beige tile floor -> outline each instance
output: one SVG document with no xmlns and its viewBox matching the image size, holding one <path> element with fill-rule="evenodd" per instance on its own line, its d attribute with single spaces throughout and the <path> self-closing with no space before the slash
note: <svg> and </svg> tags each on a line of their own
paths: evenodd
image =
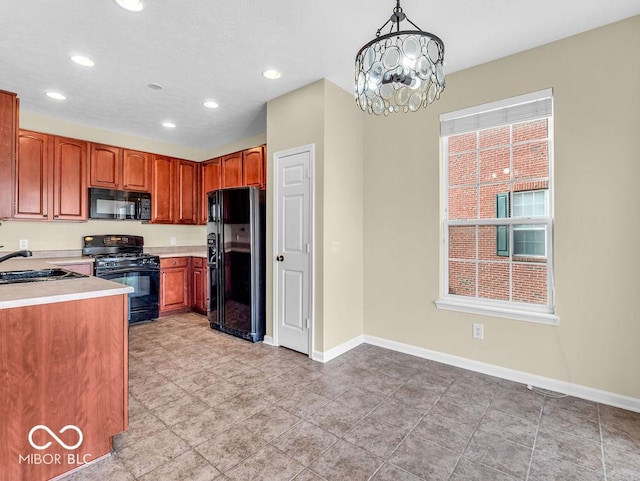
<svg viewBox="0 0 640 481">
<path fill-rule="evenodd" d="M 186 313 L 130 328 L 130 424 L 128 432 L 116 436 L 112 456 L 65 477 L 65 481 L 89 480 L 128 481 L 290 480 L 303 481 L 418 481 L 422 480 L 463 481 L 574 481 L 640 480 L 640 415 L 571 397 L 556 399 L 528 391 L 525 386 L 365 344 L 324 365 L 286 349 L 250 343 L 210 330 L 205 317 Z"/>
</svg>

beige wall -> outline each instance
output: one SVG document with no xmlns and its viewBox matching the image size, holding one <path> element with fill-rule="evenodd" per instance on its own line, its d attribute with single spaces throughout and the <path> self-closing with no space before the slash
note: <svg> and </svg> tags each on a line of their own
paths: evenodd
<svg viewBox="0 0 640 481">
<path fill-rule="evenodd" d="M 190 160 L 200 161 L 209 158 L 207 152 L 201 150 L 154 140 L 142 137 L 102 129 L 26 111 L 20 110 L 20 128 L 29 130 L 74 138 L 147 152 L 159 154 Z"/>
<path fill-rule="evenodd" d="M 19 249 L 19 240 L 26 238 L 29 242 L 29 249 L 33 251 L 62 250 L 77 250 L 82 248 L 82 238 L 86 235 L 119 234 L 136 235 L 144 236 L 145 247 L 161 247 L 170 246 L 170 238 L 175 237 L 177 246 L 202 246 L 206 244 L 206 231 L 205 226 L 154 225 L 133 221 L 106 221 L 92 220 L 85 222 L 71 222 L 59 221 L 51 222 L 29 221 L 12 221 L 2 220 L 0 224 L 0 245 L 6 246 L 0 251 L 13 251 Z"/>
<path fill-rule="evenodd" d="M 324 339 L 323 352 L 335 347 L 363 334 L 363 181 L 362 177 L 363 161 L 363 133 L 364 117 L 355 104 L 353 96 L 326 80 L 325 85 L 325 115 L 324 119 L 325 141 L 324 168 L 324 242 L 322 246 L 324 262 Z M 339 242 L 339 251 L 334 251 L 333 242 Z"/>
<path fill-rule="evenodd" d="M 315 293 L 314 316 L 314 349 L 320 349 L 323 344 L 323 329 L 322 325 L 323 311 L 323 251 L 317 246 L 322 246 L 323 232 L 323 212 L 324 122 L 324 81 L 321 80 L 269 101 L 267 105 L 267 144 L 268 148 L 267 169 L 267 186 L 273 186 L 274 177 L 273 155 L 278 152 L 310 144 L 315 144 L 314 184 L 315 198 L 315 229 L 314 236 L 315 254 L 314 275 Z M 273 281 L 273 189 L 267 188 L 267 213 L 266 250 L 267 256 L 266 271 L 266 331 L 268 336 L 273 336 Z"/>
<path fill-rule="evenodd" d="M 261 134 L 208 150 L 202 150 L 127 134 L 120 132 L 114 132 L 26 111 L 20 111 L 20 127 L 24 129 L 112 145 L 147 152 L 160 154 L 188 160 L 201 161 L 213 158 L 264 144 L 266 140 L 266 133 Z"/>
<path fill-rule="evenodd" d="M 324 352 L 362 334 L 363 327 L 362 206 L 363 117 L 354 109 L 352 96 L 324 79 L 268 102 L 267 109 L 268 185 L 273 185 L 274 175 L 272 161 L 273 153 L 310 144 L 315 145 L 314 194 L 315 231 L 314 236 L 315 259 L 314 266 L 314 351 Z M 272 288 L 273 262 L 267 262 L 267 334 L 272 335 Z M 267 258 L 271 260 L 273 249 L 273 204 L 270 189 L 267 210 Z M 340 250 L 334 253 L 332 246 L 334 241 L 340 242 Z"/>
<path fill-rule="evenodd" d="M 364 292 L 365 334 L 633 397 L 640 398 L 640 378 L 636 372 L 640 362 L 640 311 L 636 304 L 640 258 L 637 240 L 640 236 L 637 193 L 640 176 L 640 59 L 636 53 L 640 40 L 640 17 L 633 18 L 449 76 L 441 99 L 421 112 L 365 120 L 364 209 Z M 554 90 L 555 128 L 555 299 L 560 325 L 556 327 L 506 319 L 438 310 L 433 303 L 440 293 L 440 203 L 439 114 L 550 87 Z M 472 340 L 472 322 L 485 324 L 485 341 Z"/>
</svg>

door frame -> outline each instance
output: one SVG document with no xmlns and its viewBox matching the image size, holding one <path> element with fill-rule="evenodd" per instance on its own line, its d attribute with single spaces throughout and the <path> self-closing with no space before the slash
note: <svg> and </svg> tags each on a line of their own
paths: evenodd
<svg viewBox="0 0 640 481">
<path fill-rule="evenodd" d="M 278 271 L 276 258 L 278 246 L 278 221 L 279 211 L 278 198 L 279 192 L 278 183 L 280 172 L 280 159 L 293 155 L 308 152 L 310 157 L 310 162 L 308 175 L 309 181 L 309 248 L 310 257 L 309 268 L 309 302 L 308 357 L 313 358 L 314 335 L 315 291 L 314 285 L 315 259 L 315 187 L 315 145 L 313 143 L 273 153 L 272 160 L 274 179 L 272 193 L 273 216 L 272 225 L 272 262 L 273 266 L 272 279 L 273 290 L 272 297 L 272 324 L 273 346 L 279 346 L 278 335 L 277 301 L 279 292 L 277 275 Z"/>
</svg>

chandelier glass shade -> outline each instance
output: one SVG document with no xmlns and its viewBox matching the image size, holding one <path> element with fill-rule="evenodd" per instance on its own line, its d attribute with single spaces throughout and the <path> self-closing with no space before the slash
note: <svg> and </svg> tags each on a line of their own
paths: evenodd
<svg viewBox="0 0 640 481">
<path fill-rule="evenodd" d="M 438 99 L 445 86 L 444 55 L 444 43 L 438 36 L 423 31 L 407 18 L 400 6 L 400 0 L 398 1 L 389 20 L 377 30 L 376 38 L 363 46 L 356 55 L 355 64 L 355 101 L 362 110 L 374 115 L 389 115 L 390 113 L 416 111 L 421 107 L 425 107 Z M 408 30 L 401 30 L 400 23 L 405 20 L 416 29 Z M 391 31 L 381 36 L 381 31 L 391 22 Z"/>
</svg>

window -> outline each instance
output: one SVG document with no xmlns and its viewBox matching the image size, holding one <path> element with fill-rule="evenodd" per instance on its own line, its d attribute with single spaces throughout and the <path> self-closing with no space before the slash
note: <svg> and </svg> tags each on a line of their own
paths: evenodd
<svg viewBox="0 0 640 481">
<path fill-rule="evenodd" d="M 443 150 L 443 287 L 442 298 L 436 302 L 438 307 L 555 324 L 558 318 L 553 314 L 552 223 L 552 142 L 553 122 L 551 89 L 440 116 Z"/>
<path fill-rule="evenodd" d="M 513 255 L 521 257 L 546 257 L 546 228 L 538 225 L 513 225 Z M 547 202 L 547 196 L 548 190 L 513 192 L 513 208 L 511 217 L 548 217 Z M 496 251 L 499 256 L 509 256 L 508 231 L 507 226 L 497 226 Z M 496 209 L 498 218 L 508 217 L 508 204 L 509 192 L 496 195 Z"/>
</svg>

